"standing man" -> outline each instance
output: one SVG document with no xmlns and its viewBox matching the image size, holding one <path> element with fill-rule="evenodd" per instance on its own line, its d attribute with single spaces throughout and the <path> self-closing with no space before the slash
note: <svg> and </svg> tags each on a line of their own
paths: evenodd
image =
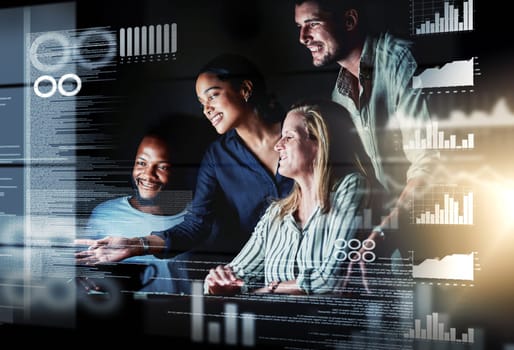
<svg viewBox="0 0 514 350">
<path fill-rule="evenodd" d="M 411 80 L 416 69 L 416 64 L 407 42 L 385 33 L 375 37 L 367 36 L 364 30 L 364 16 L 358 5 L 360 1 L 342 0 L 295 0 L 295 21 L 299 29 L 299 40 L 311 53 L 314 66 L 319 67 L 334 63 L 339 65 L 340 69 L 332 95 L 332 99 L 347 109 L 351 115 L 357 131 L 372 162 L 378 180 L 395 200 L 389 216 L 378 226 L 374 228 L 369 238 L 375 240 L 380 237 L 384 237 L 382 227 L 397 219 L 399 209 L 405 206 L 407 200 L 414 189 L 427 183 L 439 156 L 437 150 L 425 149 L 407 149 L 402 146 L 408 145 L 410 140 L 415 140 L 415 135 L 427 129 L 430 119 L 426 103 L 419 89 L 412 89 Z"/>
</svg>

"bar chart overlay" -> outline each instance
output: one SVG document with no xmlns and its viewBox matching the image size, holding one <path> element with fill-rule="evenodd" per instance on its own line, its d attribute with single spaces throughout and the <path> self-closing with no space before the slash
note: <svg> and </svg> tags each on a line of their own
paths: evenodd
<svg viewBox="0 0 514 350">
<path fill-rule="evenodd" d="M 431 188 L 425 192 L 419 191 L 413 193 L 411 200 L 411 223 L 423 225 L 474 225 L 474 195 L 472 190 L 468 188 L 460 186 L 451 186 L 439 185 Z"/>
<path fill-rule="evenodd" d="M 119 31 L 119 55 L 122 62 L 136 62 L 150 60 L 166 60 L 174 57 L 177 52 L 177 23 L 163 24 L 122 28 Z"/>
<path fill-rule="evenodd" d="M 421 328 L 421 319 L 414 319 L 414 327 L 404 334 L 404 338 L 441 341 L 465 343 L 474 343 L 474 328 L 468 328 L 466 333 L 462 333 L 461 337 L 457 338 L 456 328 L 450 328 L 448 332 L 445 329 L 445 323 L 440 321 L 440 315 L 436 312 L 426 316 L 426 328 Z"/>
<path fill-rule="evenodd" d="M 414 133 L 414 139 L 410 139 L 402 146 L 406 150 L 410 150 L 417 149 L 415 150 L 427 149 L 450 150 L 466 150 L 475 148 L 475 138 L 474 133 L 468 133 L 464 136 L 462 136 L 458 139 L 456 134 L 452 134 L 446 135 L 445 131 L 439 129 L 438 121 L 434 121 L 428 124 L 427 124 L 424 130 L 417 129 Z"/>
<path fill-rule="evenodd" d="M 194 342 L 206 342 L 212 344 L 220 344 L 235 345 L 240 344 L 245 347 L 250 347 L 255 346 L 256 337 L 255 332 L 255 314 L 251 313 L 238 313 L 238 305 L 234 303 L 225 303 L 223 312 L 219 317 L 222 321 L 205 320 L 203 286 L 201 282 L 193 282 L 192 287 L 191 318 L 191 340 Z M 241 338 L 238 342 L 238 334 L 241 334 Z M 240 323 L 241 330 L 237 330 Z"/>
<path fill-rule="evenodd" d="M 461 32 L 474 30 L 474 0 L 460 1 L 456 1 L 448 0 L 444 1 L 440 0 L 411 0 L 412 35 L 423 35 L 439 33 Z"/>
</svg>

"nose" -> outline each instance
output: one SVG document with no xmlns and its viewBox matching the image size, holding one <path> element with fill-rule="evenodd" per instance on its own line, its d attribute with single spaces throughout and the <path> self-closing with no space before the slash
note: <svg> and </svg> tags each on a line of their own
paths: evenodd
<svg viewBox="0 0 514 350">
<path fill-rule="evenodd" d="M 301 28 L 300 26 L 299 39 L 300 43 L 306 45 L 309 43 L 312 38 L 312 37 L 309 32 L 309 30 L 307 26 L 302 26 Z"/>
<path fill-rule="evenodd" d="M 283 144 L 283 139 L 282 136 L 274 146 L 274 150 L 277 152 L 279 152 L 284 149 Z"/>
<path fill-rule="evenodd" d="M 213 109 L 212 108 L 209 104 L 205 104 L 203 107 L 203 111 L 204 115 L 208 117 L 212 112 Z"/>
<path fill-rule="evenodd" d="M 154 166 L 146 166 L 143 170 L 143 174 L 148 178 L 155 178 L 156 171 Z"/>
</svg>

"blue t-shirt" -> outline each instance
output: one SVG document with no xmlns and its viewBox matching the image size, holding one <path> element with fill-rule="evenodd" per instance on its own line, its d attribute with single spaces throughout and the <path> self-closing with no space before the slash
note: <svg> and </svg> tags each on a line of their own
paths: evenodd
<svg viewBox="0 0 514 350">
<path fill-rule="evenodd" d="M 103 202 L 94 208 L 87 225 L 87 238 L 97 239 L 109 236 L 137 237 L 146 235 L 155 230 L 163 230 L 174 226 L 182 222 L 185 215 L 184 211 L 178 214 L 169 216 L 154 215 L 142 212 L 132 207 L 129 202 L 130 195 Z M 141 282 L 148 285 L 141 289 L 142 292 L 177 293 L 190 293 L 190 285 L 186 268 L 186 255 L 180 255 L 172 259 L 159 259 L 151 255 L 133 257 L 123 260 L 122 263 L 142 263 L 155 265 L 156 271 L 152 268 L 147 268 Z"/>
</svg>

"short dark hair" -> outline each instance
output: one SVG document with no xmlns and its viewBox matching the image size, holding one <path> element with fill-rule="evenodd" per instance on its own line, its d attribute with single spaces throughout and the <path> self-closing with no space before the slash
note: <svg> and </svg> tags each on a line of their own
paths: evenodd
<svg viewBox="0 0 514 350">
<path fill-rule="evenodd" d="M 321 11 L 328 13 L 331 18 L 336 21 L 338 18 L 342 19 L 345 12 L 350 9 L 354 9 L 359 13 L 358 26 L 359 33 L 372 33 L 373 29 L 369 26 L 372 22 L 369 17 L 370 13 L 369 11 L 372 7 L 370 0 L 294 0 L 295 5 L 297 6 L 307 2 L 312 2 L 318 4 Z"/>
<path fill-rule="evenodd" d="M 361 9 L 360 5 L 363 0 L 305 0 L 294 0 L 295 5 L 301 5 L 306 2 L 314 2 L 318 4 L 321 10 L 328 12 L 332 14 L 340 14 L 349 9 L 352 8 L 359 10 Z"/>
<path fill-rule="evenodd" d="M 205 150 L 208 146 L 217 136 L 210 126 L 206 125 L 203 118 L 197 116 L 179 113 L 172 113 L 163 116 L 149 124 L 139 132 L 139 143 L 145 137 L 153 137 L 163 141 L 171 152 L 170 161 L 175 165 L 195 163 L 199 163 Z M 194 133 L 195 137 L 190 136 Z"/>
</svg>

